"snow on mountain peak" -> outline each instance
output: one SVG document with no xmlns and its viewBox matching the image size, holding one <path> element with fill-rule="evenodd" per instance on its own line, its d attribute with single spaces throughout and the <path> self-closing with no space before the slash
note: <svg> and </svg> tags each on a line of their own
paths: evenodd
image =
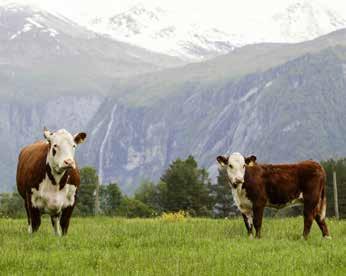
<svg viewBox="0 0 346 276">
<path fill-rule="evenodd" d="M 287 42 L 298 42 L 308 40 L 338 29 L 346 27 L 346 19 L 341 16 L 335 11 L 333 11 L 318 3 L 304 0 L 296 1 L 291 4 L 284 10 L 278 13 L 274 14 L 272 18 L 274 22 L 279 28 L 279 36 L 278 41 Z"/>
<path fill-rule="evenodd" d="M 287 0 L 283 1 L 269 0 L 258 2 L 247 0 L 240 1 L 236 0 L 201 1 L 197 0 L 184 1 L 154 0 L 139 0 L 135 5 L 133 0 L 126 0 L 119 2 L 111 2 L 107 0 L 70 0 L 68 6 L 59 1 L 35 0 L 14 0 L 29 3 L 34 3 L 57 16 L 61 13 L 64 18 L 68 18 L 93 31 L 110 37 L 114 39 L 132 44 L 152 51 L 179 57 L 189 61 L 201 61 L 233 50 L 234 48 L 249 44 L 265 42 L 286 42 L 291 43 L 309 40 L 338 29 L 346 27 L 346 5 L 337 0 Z M 5 0 L 0 0 L 0 5 Z"/>
<path fill-rule="evenodd" d="M 97 32 L 108 35 L 116 39 L 155 51 L 194 61 L 200 61 L 221 54 L 227 53 L 237 47 L 248 44 L 264 42 L 299 42 L 312 39 L 340 28 L 346 27 L 346 20 L 336 12 L 314 1 L 300 0 L 288 0 L 286 5 L 263 14 L 244 14 L 243 18 L 238 15 L 236 9 L 229 9 L 229 14 L 220 14 L 220 18 L 214 17 L 215 21 L 205 16 L 198 16 L 198 13 L 191 13 L 181 10 L 168 10 L 158 4 L 154 5 L 149 5 L 141 3 L 131 7 L 123 12 L 109 16 L 92 18 L 84 25 Z"/>
</svg>

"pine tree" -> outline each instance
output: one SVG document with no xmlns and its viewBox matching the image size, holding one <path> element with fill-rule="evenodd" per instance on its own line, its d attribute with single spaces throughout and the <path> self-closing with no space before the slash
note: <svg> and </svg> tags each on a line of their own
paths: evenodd
<svg viewBox="0 0 346 276">
<path fill-rule="evenodd" d="M 102 185 L 100 191 L 100 207 L 103 213 L 107 215 L 113 216 L 116 215 L 117 210 L 119 207 L 121 203 L 123 196 L 119 187 L 116 183 L 111 183 L 107 185 Z"/>
<path fill-rule="evenodd" d="M 96 190 L 98 183 L 98 177 L 95 169 L 91 167 L 85 167 L 80 170 L 80 189 L 78 194 L 77 207 L 76 213 L 81 215 L 86 216 L 94 215 L 95 211 L 95 204 Z"/>
<path fill-rule="evenodd" d="M 226 175 L 226 171 L 224 170 L 219 170 L 219 174 L 217 178 L 217 184 L 212 187 L 213 191 L 214 199 L 215 204 L 214 207 L 215 216 L 224 218 L 235 214 L 236 212 L 236 208 L 234 204 L 231 187 L 230 188 L 229 182 Z"/>
<path fill-rule="evenodd" d="M 160 193 L 162 201 L 162 205 L 165 211 L 176 211 L 183 210 L 188 212 L 192 215 L 201 216 L 205 216 L 210 215 L 212 207 L 211 186 L 207 171 L 198 167 L 197 163 L 193 157 L 189 156 L 186 160 L 176 159 L 169 167 L 161 178 L 161 187 L 162 191 Z"/>
</svg>

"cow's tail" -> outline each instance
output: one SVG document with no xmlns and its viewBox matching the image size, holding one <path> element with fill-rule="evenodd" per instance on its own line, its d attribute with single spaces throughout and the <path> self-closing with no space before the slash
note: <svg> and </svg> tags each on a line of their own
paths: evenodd
<svg viewBox="0 0 346 276">
<path fill-rule="evenodd" d="M 326 193 L 325 188 L 326 190 L 326 177 L 325 174 L 321 181 L 322 182 L 321 185 L 320 199 L 319 203 L 318 214 L 319 215 L 321 220 L 324 220 L 326 216 L 326 210 L 327 204 Z"/>
</svg>

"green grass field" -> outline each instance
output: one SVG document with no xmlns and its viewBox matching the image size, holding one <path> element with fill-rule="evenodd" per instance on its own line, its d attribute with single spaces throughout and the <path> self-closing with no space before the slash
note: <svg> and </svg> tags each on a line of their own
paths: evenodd
<svg viewBox="0 0 346 276">
<path fill-rule="evenodd" d="M 264 219 L 262 240 L 248 240 L 243 223 L 240 219 L 228 220 L 192 219 L 176 222 L 165 221 L 160 219 L 130 219 L 97 217 L 99 218 L 72 218 L 69 234 L 62 238 L 54 236 L 48 218 L 44 218 L 39 232 L 31 236 L 27 232 L 26 219 L 0 219 L 0 275 L 30 275 L 34 274 L 75 275 L 109 274 L 116 275 L 241 275 L 245 274 L 284 275 L 322 274 L 327 275 L 346 275 L 346 221 L 327 220 L 333 240 L 323 240 L 315 223 L 308 241 L 301 240 L 302 218 L 282 219 Z"/>
</svg>

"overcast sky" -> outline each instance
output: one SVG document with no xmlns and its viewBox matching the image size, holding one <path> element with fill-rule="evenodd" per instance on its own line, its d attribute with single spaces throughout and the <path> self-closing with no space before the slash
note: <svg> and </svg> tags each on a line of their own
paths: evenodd
<svg viewBox="0 0 346 276">
<path fill-rule="evenodd" d="M 145 3 L 145 5 L 150 5 L 159 6 L 169 10 L 180 11 L 186 13 L 193 13 L 212 14 L 216 17 L 218 14 L 227 15 L 227 13 L 234 14 L 232 11 L 237 11 L 237 14 L 241 16 L 248 14 L 252 15 L 257 14 L 259 15 L 268 13 L 270 14 L 281 9 L 290 3 L 298 1 L 296 0 L 263 0 L 259 1 L 251 0 L 170 0 L 146 0 L 142 1 L 136 0 L 20 0 L 16 1 L 0 0 L 0 2 L 11 2 L 34 3 L 44 7 L 58 11 L 65 14 L 78 15 L 94 13 L 121 12 L 138 3 Z M 346 16 L 346 0 L 304 0 L 311 3 L 316 2 L 335 10 L 344 16 Z"/>
<path fill-rule="evenodd" d="M 259 18 L 258 22 L 262 22 L 264 17 L 271 16 L 278 12 L 282 12 L 290 3 L 297 2 L 297 0 L 263 0 L 259 1 L 253 0 L 143 0 L 74 0 L 18 0 L 16 1 L 0 0 L 0 2 L 10 2 L 33 3 L 39 6 L 62 14 L 78 21 L 82 22 L 96 16 L 112 15 L 122 12 L 139 3 L 143 3 L 145 7 L 160 7 L 166 10 L 174 12 L 177 16 L 177 20 L 187 20 L 197 18 L 200 23 L 204 20 L 217 26 L 239 22 L 243 25 L 247 22 L 247 18 L 252 20 Z M 309 3 L 313 3 L 334 10 L 339 14 L 346 18 L 346 0 L 301 0 Z"/>
</svg>

